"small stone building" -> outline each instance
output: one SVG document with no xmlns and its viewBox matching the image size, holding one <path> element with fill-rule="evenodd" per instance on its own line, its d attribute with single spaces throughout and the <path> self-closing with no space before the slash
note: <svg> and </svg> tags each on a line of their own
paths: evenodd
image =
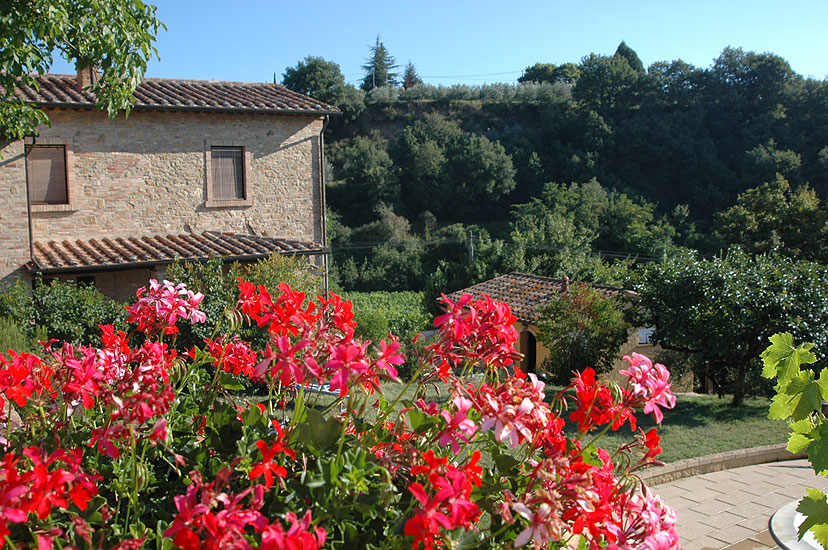
<svg viewBox="0 0 828 550">
<path fill-rule="evenodd" d="M 308 255 L 319 266 L 325 266 L 326 239 L 323 169 L 323 130 L 329 116 L 339 112 L 336 108 L 275 84 L 147 79 L 135 90 L 135 108 L 112 119 L 95 108 L 95 98 L 87 84 L 94 73 L 44 76 L 39 79 L 39 89 L 20 85 L 15 90 L 16 97 L 43 108 L 52 122 L 24 140 L 0 140 L 0 281 L 41 276 L 93 282 L 103 293 L 123 300 L 151 277 L 163 277 L 164 268 L 176 258 L 191 260 L 216 255 L 228 260 L 251 261 L 276 253 Z"/>
<path fill-rule="evenodd" d="M 464 294 L 469 294 L 479 299 L 484 293 L 495 300 L 507 303 L 516 319 L 515 328 L 520 336 L 516 350 L 525 355 L 520 368 L 525 372 L 535 372 L 549 356 L 549 352 L 538 339 L 539 310 L 553 298 L 566 290 L 569 283 L 566 279 L 558 279 L 516 272 L 512 272 L 452 293 L 448 296 L 455 302 Z M 651 343 L 650 338 L 653 333 L 653 329 L 645 327 L 631 329 L 626 343 L 619 349 L 613 371 L 605 376 L 620 382 L 617 372 L 627 364 L 620 359 L 634 352 L 650 356 L 661 349 Z M 618 299 L 636 297 L 634 292 L 610 286 L 594 284 L 591 287 L 606 297 Z M 687 386 L 692 387 L 692 379 L 680 381 L 681 388 Z"/>
</svg>

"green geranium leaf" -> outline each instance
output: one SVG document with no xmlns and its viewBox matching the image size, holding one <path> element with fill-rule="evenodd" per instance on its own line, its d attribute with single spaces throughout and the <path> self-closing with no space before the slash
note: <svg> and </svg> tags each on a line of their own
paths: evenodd
<svg viewBox="0 0 828 550">
<path fill-rule="evenodd" d="M 501 452 L 497 452 L 493 457 L 494 462 L 498 469 L 498 472 L 505 474 L 511 472 L 519 463 L 519 461 L 510 455 Z"/>
<path fill-rule="evenodd" d="M 244 425 L 250 427 L 254 426 L 260 422 L 263 417 L 262 413 L 257 405 L 253 404 L 249 408 L 244 414 L 243 417 Z"/>
<path fill-rule="evenodd" d="M 341 434 L 342 425 L 335 418 L 331 417 L 325 418 L 317 409 L 307 408 L 307 414 L 308 424 L 311 431 L 311 438 L 316 448 L 320 450 L 324 450 L 337 442 Z"/>
<path fill-rule="evenodd" d="M 599 467 L 603 466 L 603 462 L 601 460 L 598 456 L 597 451 L 597 447 L 593 444 L 584 449 L 582 456 L 583 458 L 583 462 L 589 465 Z"/>
<path fill-rule="evenodd" d="M 219 374 L 219 383 L 226 389 L 236 391 L 243 390 L 244 386 L 239 379 L 234 376 L 230 373 L 222 371 Z"/>
<path fill-rule="evenodd" d="M 824 548 L 828 547 L 828 504 L 825 493 L 817 489 L 809 488 L 807 497 L 803 498 L 796 510 L 807 517 L 799 527 L 799 538 L 801 539 L 807 531 L 811 531 L 816 539 Z"/>
<path fill-rule="evenodd" d="M 429 416 L 423 412 L 417 409 L 412 409 L 407 412 L 410 424 L 413 431 L 416 431 L 424 422 Z"/>
</svg>

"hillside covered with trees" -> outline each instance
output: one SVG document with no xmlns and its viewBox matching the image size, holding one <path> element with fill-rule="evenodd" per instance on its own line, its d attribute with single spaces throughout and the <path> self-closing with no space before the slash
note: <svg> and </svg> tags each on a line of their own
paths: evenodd
<svg viewBox="0 0 828 550">
<path fill-rule="evenodd" d="M 779 56 L 727 47 L 707 69 L 676 61 L 656 62 L 646 69 L 634 51 L 623 42 L 612 57 L 594 54 L 559 66 L 541 63 L 527 68 L 517 84 L 435 86 L 423 84 L 411 62 L 402 69 L 377 37 L 364 66 L 366 75 L 359 89 L 346 83 L 337 64 L 310 56 L 284 72 L 285 85 L 338 105 L 345 114 L 330 123 L 327 139 L 328 204 L 332 211 L 330 232 L 338 281 L 348 289 L 418 289 L 436 276 L 444 291 L 508 269 L 592 279 L 613 278 L 607 260 L 616 258 L 661 259 L 685 246 L 709 255 L 736 243 L 755 253 L 779 249 L 790 255 L 823 261 L 825 208 L 821 200 L 828 192 L 828 82 L 802 78 Z"/>
<path fill-rule="evenodd" d="M 337 63 L 309 56 L 283 73 L 286 86 L 337 105 L 344 113 L 328 125 L 326 177 L 334 280 L 346 290 L 424 290 L 427 307 L 437 296 L 513 270 L 624 286 L 640 291 L 648 307 L 655 340 L 665 348 L 693 356 L 695 371 L 708 377 L 719 391 L 735 391 L 738 400 L 755 386 L 755 351 L 763 348 L 770 329 L 792 331 L 800 339 L 820 342 L 828 338 L 820 320 L 828 317 L 828 308 L 818 296 L 827 295 L 828 159 L 828 81 L 801 77 L 780 56 L 726 47 L 709 67 L 696 67 L 680 60 L 656 62 L 645 68 L 635 51 L 622 41 L 613 55 L 588 54 L 579 61 L 557 65 L 541 62 L 526 68 L 517 84 L 435 86 L 424 84 L 411 60 L 402 68 L 378 38 L 366 59 L 360 88 L 346 83 Z M 721 348 L 710 344 L 729 334 L 743 335 Z M 732 326 L 737 316 L 745 326 Z"/>
</svg>

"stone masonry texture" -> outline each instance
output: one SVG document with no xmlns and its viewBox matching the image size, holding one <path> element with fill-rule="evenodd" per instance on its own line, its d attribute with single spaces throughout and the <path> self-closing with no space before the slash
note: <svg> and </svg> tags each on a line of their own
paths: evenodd
<svg viewBox="0 0 828 550">
<path fill-rule="evenodd" d="M 320 191 L 320 133 L 323 121 L 319 116 L 155 111 L 133 111 L 127 118 L 122 114 L 111 120 L 102 112 L 82 109 L 48 109 L 52 126 L 39 128 L 38 144 L 66 144 L 69 206 L 58 208 L 32 208 L 33 241 L 65 240 L 221 231 L 277 237 L 316 243 L 323 243 L 322 212 L 323 198 Z M 0 142 L 0 228 L 0 279 L 7 279 L 29 259 L 28 225 L 26 211 L 26 175 L 22 141 Z M 207 157 L 211 145 L 245 146 L 247 200 L 239 206 L 207 206 Z"/>
</svg>

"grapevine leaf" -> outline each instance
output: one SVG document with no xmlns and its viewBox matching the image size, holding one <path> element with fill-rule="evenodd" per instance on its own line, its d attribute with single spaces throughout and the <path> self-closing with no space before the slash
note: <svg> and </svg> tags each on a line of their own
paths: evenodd
<svg viewBox="0 0 828 550">
<path fill-rule="evenodd" d="M 814 424 L 810 418 L 807 418 L 793 423 L 789 426 L 791 431 L 799 434 L 803 434 L 807 435 L 811 433 L 815 427 Z"/>
<path fill-rule="evenodd" d="M 791 333 L 774 334 L 770 339 L 772 343 L 761 355 L 764 364 L 762 376 L 766 378 L 772 378 L 777 377 L 779 386 L 784 385 L 798 375 L 800 364 L 814 363 L 818 358 L 810 351 L 814 344 L 807 343 L 795 348 Z"/>
<path fill-rule="evenodd" d="M 811 370 L 799 372 L 792 380 L 784 392 L 791 396 L 789 403 L 793 420 L 798 421 L 808 417 L 812 412 L 821 408 L 822 401 L 828 394 L 828 372 L 824 371 L 819 380 L 814 381 L 814 374 Z"/>
<path fill-rule="evenodd" d="M 787 450 L 792 453 L 797 453 L 802 451 L 808 447 L 813 441 L 812 439 L 803 434 L 798 433 L 794 433 L 790 435 L 788 442 Z"/>
<path fill-rule="evenodd" d="M 772 399 L 768 417 L 769 419 L 782 420 L 788 418 L 793 413 L 793 408 L 790 404 L 791 397 L 785 394 L 777 393 Z"/>
<path fill-rule="evenodd" d="M 817 540 L 824 548 L 828 547 L 828 504 L 825 493 L 817 489 L 809 488 L 807 497 L 803 498 L 796 510 L 807 517 L 799 527 L 799 539 L 803 537 L 806 531 L 811 531 Z"/>
<path fill-rule="evenodd" d="M 811 434 L 813 441 L 808 448 L 808 458 L 817 474 L 821 475 L 828 470 L 828 427 L 824 424 L 819 426 L 818 430 Z"/>
</svg>

